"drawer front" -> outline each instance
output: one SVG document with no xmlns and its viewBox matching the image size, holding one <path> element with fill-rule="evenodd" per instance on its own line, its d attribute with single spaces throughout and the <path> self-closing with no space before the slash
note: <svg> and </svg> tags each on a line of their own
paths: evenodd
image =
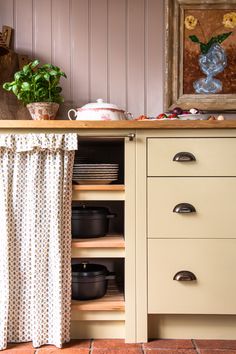
<svg viewBox="0 0 236 354">
<path fill-rule="evenodd" d="M 156 138 L 148 138 L 148 176 L 236 176 L 236 138 Z M 183 152 L 191 153 L 197 159 L 192 161 L 193 157 L 190 155 L 177 154 Z M 175 156 L 177 161 L 173 161 Z"/>
<path fill-rule="evenodd" d="M 153 314 L 159 313 L 174 314 L 236 314 L 236 259 L 235 255 L 236 245 L 236 239 L 218 240 L 201 239 L 203 240 L 148 240 L 148 313 Z M 197 280 L 191 281 L 172 280 L 176 273 L 183 270 L 192 272 L 196 277 Z"/>
<path fill-rule="evenodd" d="M 147 212 L 148 228 L 147 233 L 149 238 L 236 238 L 236 178 L 217 178 L 206 178 L 202 177 L 194 178 L 160 178 L 148 178 L 148 208 Z M 190 204 L 195 208 L 196 212 L 185 213 L 181 205 L 178 212 L 173 212 L 174 208 L 181 203 L 186 203 Z"/>
</svg>

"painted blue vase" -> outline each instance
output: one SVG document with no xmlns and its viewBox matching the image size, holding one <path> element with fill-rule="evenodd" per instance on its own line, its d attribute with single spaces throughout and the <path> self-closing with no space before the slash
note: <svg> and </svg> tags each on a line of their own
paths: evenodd
<svg viewBox="0 0 236 354">
<path fill-rule="evenodd" d="M 194 82 L 193 86 L 196 93 L 203 94 L 213 94 L 218 93 L 222 91 L 222 85 L 221 81 L 213 77 L 215 76 L 223 71 L 227 65 L 227 57 L 224 49 L 217 43 L 213 43 L 209 50 L 206 54 L 201 54 L 199 58 L 199 63 L 201 70 L 206 76 L 205 78 L 202 78 Z"/>
</svg>

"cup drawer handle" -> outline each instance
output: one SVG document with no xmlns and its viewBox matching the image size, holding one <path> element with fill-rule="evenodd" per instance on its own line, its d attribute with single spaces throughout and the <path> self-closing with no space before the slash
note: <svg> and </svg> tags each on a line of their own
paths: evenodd
<svg viewBox="0 0 236 354">
<path fill-rule="evenodd" d="M 182 203 L 178 204 L 174 207 L 173 212 L 178 213 L 184 214 L 187 213 L 192 213 L 196 212 L 196 210 L 194 206 L 188 203 Z"/>
<path fill-rule="evenodd" d="M 180 281 L 196 281 L 197 279 L 194 273 L 193 273 L 189 271 L 183 270 L 178 272 L 174 275 L 173 280 Z"/>
<path fill-rule="evenodd" d="M 187 162 L 196 161 L 196 159 L 194 155 L 192 153 L 188 152 L 180 152 L 178 153 L 173 157 L 173 161 L 180 162 Z"/>
</svg>

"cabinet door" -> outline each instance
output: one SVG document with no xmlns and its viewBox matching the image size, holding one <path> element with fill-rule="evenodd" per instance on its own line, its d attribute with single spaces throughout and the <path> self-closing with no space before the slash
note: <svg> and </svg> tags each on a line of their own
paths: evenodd
<svg viewBox="0 0 236 354">
<path fill-rule="evenodd" d="M 196 178 L 148 178 L 148 238 L 236 238 L 236 178 L 206 178 L 202 177 Z M 189 203 L 195 208 L 196 212 L 190 212 L 188 213 L 173 211 L 176 206 L 183 203 Z"/>
<path fill-rule="evenodd" d="M 218 240 L 200 240 L 148 240 L 148 313 L 153 314 L 158 313 L 175 314 L 236 314 L 236 259 L 235 255 L 236 243 L 236 239 Z M 196 277 L 196 281 L 178 281 L 173 279 L 176 273 L 183 270 L 192 272 Z"/>
<path fill-rule="evenodd" d="M 236 176 L 236 138 L 150 138 L 148 141 L 148 176 Z"/>
</svg>

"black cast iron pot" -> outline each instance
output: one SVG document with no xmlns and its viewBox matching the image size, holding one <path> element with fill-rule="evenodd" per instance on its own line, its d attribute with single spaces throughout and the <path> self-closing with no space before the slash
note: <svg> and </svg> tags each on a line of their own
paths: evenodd
<svg viewBox="0 0 236 354">
<path fill-rule="evenodd" d="M 107 288 L 108 279 L 114 279 L 114 273 L 109 273 L 106 267 L 102 265 L 98 264 L 92 264 L 84 262 L 83 263 L 77 264 L 72 265 L 72 299 L 77 300 L 88 300 L 97 299 L 102 297 L 106 294 Z"/>
<path fill-rule="evenodd" d="M 117 215 L 110 213 L 109 208 L 101 207 L 89 207 L 84 205 L 82 206 L 76 206 L 72 208 L 72 238 L 89 238 L 105 236 L 109 230 L 109 220 Z"/>
</svg>

